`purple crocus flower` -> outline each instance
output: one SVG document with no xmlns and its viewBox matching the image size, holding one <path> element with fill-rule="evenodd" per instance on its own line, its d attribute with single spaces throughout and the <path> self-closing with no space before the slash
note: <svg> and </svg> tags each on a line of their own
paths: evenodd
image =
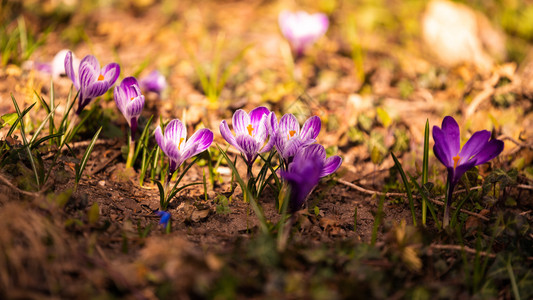
<svg viewBox="0 0 533 300">
<path fill-rule="evenodd" d="M 88 105 L 93 98 L 103 95 L 116 81 L 120 73 L 120 66 L 116 63 L 111 63 L 101 68 L 99 62 L 94 56 L 90 55 L 85 56 L 81 61 L 79 65 L 79 75 L 75 73 L 73 65 L 73 56 L 71 51 L 68 51 L 65 56 L 64 65 L 67 76 L 71 79 L 76 89 L 80 90 L 79 96 L 78 109 L 76 110 L 76 114 L 80 114 L 84 107 Z"/>
<path fill-rule="evenodd" d="M 284 36 L 289 42 L 294 52 L 299 56 L 303 54 L 306 48 L 310 46 L 323 35 L 326 33 L 329 23 L 328 17 L 322 13 L 308 14 L 307 12 L 301 11 L 296 12 L 282 11 L 279 15 L 278 19 L 280 28 Z"/>
<path fill-rule="evenodd" d="M 268 127 L 274 144 L 278 152 L 287 165 L 290 163 L 292 158 L 300 148 L 310 145 L 316 142 L 316 138 L 321 130 L 321 121 L 318 116 L 314 116 L 306 120 L 306 121 L 301 129 L 299 124 L 295 116 L 291 114 L 285 114 L 281 119 L 278 126 L 276 116 L 272 113 L 269 117 Z"/>
<path fill-rule="evenodd" d="M 248 165 L 251 166 L 257 157 L 258 153 L 263 153 L 269 151 L 272 147 L 272 143 L 266 143 L 268 135 L 267 123 L 267 118 L 270 112 L 266 107 L 257 107 L 248 114 L 244 110 L 240 109 L 235 112 L 232 120 L 235 137 L 231 132 L 225 119 L 220 123 L 220 131 L 223 138 L 243 154 Z"/>
<path fill-rule="evenodd" d="M 167 84 L 167 82 L 165 78 L 158 70 L 154 70 L 147 76 L 143 78 L 139 81 L 141 89 L 159 94 L 166 88 Z"/>
<path fill-rule="evenodd" d="M 459 126 L 454 118 L 450 116 L 446 116 L 443 120 L 441 128 L 437 126 L 433 126 L 433 136 L 435 144 L 433 149 L 435 155 L 440 162 L 447 167 L 448 175 L 448 186 L 447 197 L 444 215 L 444 226 L 447 226 L 449 222 L 449 208 L 451 204 L 452 194 L 455 187 L 464 173 L 475 166 L 486 163 L 496 157 L 503 151 L 504 145 L 502 141 L 495 139 L 489 140 L 491 136 L 490 132 L 486 130 L 475 132 L 472 136 L 461 149 L 460 144 L 460 131 Z"/>
<path fill-rule="evenodd" d="M 167 211 L 158 210 L 156 213 L 157 213 L 157 215 L 161 217 L 159 224 L 164 228 L 166 228 L 170 220 L 171 216 L 171 214 Z"/>
<path fill-rule="evenodd" d="M 293 161 L 289 166 L 287 171 L 280 170 L 280 174 L 283 179 L 287 181 L 290 187 L 289 206 L 289 210 L 292 212 L 300 210 L 308 196 L 316 186 L 321 178 L 333 173 L 340 167 L 342 160 L 339 156 L 333 156 L 326 159 L 326 152 L 323 146 L 318 144 L 314 144 L 304 148 L 300 148 L 294 157 Z"/>
<path fill-rule="evenodd" d="M 145 103 L 145 97 L 141 93 L 137 80 L 133 77 L 128 77 L 123 79 L 119 86 L 114 87 L 114 99 L 118 108 L 122 113 L 126 119 L 131 129 L 132 138 L 137 128 L 137 121 L 141 113 Z"/>
<path fill-rule="evenodd" d="M 209 148 L 213 140 L 213 135 L 212 131 L 206 128 L 200 129 L 191 136 L 189 140 L 186 139 L 187 135 L 186 128 L 179 119 L 174 119 L 167 125 L 164 131 L 164 136 L 159 125 L 155 131 L 156 140 L 159 146 L 170 159 L 169 176 L 171 176 L 181 164 L 189 158 L 198 154 Z"/>
</svg>

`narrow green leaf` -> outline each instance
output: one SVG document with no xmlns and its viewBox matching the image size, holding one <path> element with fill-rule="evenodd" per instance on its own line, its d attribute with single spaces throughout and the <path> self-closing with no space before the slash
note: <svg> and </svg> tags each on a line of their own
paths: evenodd
<svg viewBox="0 0 533 300">
<path fill-rule="evenodd" d="M 30 161 L 35 177 L 37 185 L 40 189 L 40 185 L 39 173 L 36 166 L 35 161 L 25 134 L 23 118 L 24 116 L 22 114 L 14 96 L 11 93 L 11 97 L 17 113 L 19 115 L 18 122 L 19 120 L 21 126 L 20 129 L 21 135 L 23 142 L 28 154 Z M 27 114 L 29 110 L 25 110 Z M 34 103 L 31 107 L 33 107 Z"/>
<path fill-rule="evenodd" d="M 96 132 L 86 150 L 80 162 L 78 171 L 76 173 L 76 187 L 81 177 L 84 170 L 94 147 L 99 135 L 102 130 L 103 127 L 100 127 L 98 131 Z"/>
<path fill-rule="evenodd" d="M 416 226 L 417 225 L 416 220 L 413 199 L 410 187 L 408 183 L 407 178 L 403 169 L 400 163 L 394 154 L 391 151 L 391 155 L 395 163 L 395 164 L 399 171 L 403 182 L 405 187 L 408 198 L 414 226 Z"/>
<path fill-rule="evenodd" d="M 235 176 L 236 179 L 241 187 L 243 193 L 246 193 L 248 199 L 250 199 L 250 203 L 259 221 L 261 230 L 263 233 L 268 234 L 269 231 L 266 219 L 264 214 L 256 200 L 252 195 L 250 191 L 247 189 L 246 185 L 240 176 L 234 164 L 229 157 L 226 152 L 224 152 L 217 144 L 217 147 L 226 160 L 227 163 L 230 168 Z"/>
<path fill-rule="evenodd" d="M 160 207 L 163 211 L 164 210 L 166 209 L 165 202 L 165 193 L 164 188 L 160 181 L 155 180 L 152 182 L 155 182 L 158 188 L 160 196 Z"/>
<path fill-rule="evenodd" d="M 422 184 L 420 185 L 424 186 L 428 181 L 428 171 L 429 149 L 429 120 L 426 120 L 424 135 L 424 146 L 423 153 L 422 176 Z M 424 226 L 426 224 L 427 212 L 427 203 L 426 199 L 423 198 L 422 205 L 422 222 Z"/>
</svg>

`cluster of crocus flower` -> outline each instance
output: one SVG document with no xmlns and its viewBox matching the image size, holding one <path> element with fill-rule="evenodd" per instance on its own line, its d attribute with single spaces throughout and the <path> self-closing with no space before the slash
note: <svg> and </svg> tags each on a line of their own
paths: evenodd
<svg viewBox="0 0 533 300">
<path fill-rule="evenodd" d="M 322 13 L 309 14 L 309 13 L 302 11 L 295 12 L 283 11 L 279 15 L 278 21 L 282 33 L 289 42 L 296 56 L 301 56 L 307 48 L 317 41 L 322 36 L 326 33 L 329 25 L 328 17 Z"/>
<path fill-rule="evenodd" d="M 342 160 L 339 156 L 326 157 L 326 151 L 322 145 L 316 144 L 316 140 L 321 128 L 321 122 L 318 116 L 310 117 L 301 129 L 296 117 L 291 114 L 284 115 L 278 124 L 276 115 L 265 107 L 257 107 L 248 114 L 243 110 L 237 110 L 233 116 L 233 128 L 236 135 L 232 134 L 226 121 L 222 121 L 220 125 L 220 131 L 224 139 L 243 154 L 249 170 L 259 154 L 270 151 L 275 147 L 281 161 L 281 174 L 291 189 L 289 209 L 295 212 L 303 206 L 308 196 L 322 177 L 332 174 L 340 167 Z"/>
<path fill-rule="evenodd" d="M 491 133 L 486 130 L 475 132 L 462 148 L 460 146 L 460 131 L 459 126 L 453 117 L 448 116 L 443 119 L 441 127 L 433 126 L 434 149 L 434 153 L 438 160 L 447 168 L 448 174 L 447 179 L 448 185 L 444 215 L 443 220 L 443 225 L 448 227 L 449 221 L 449 211 L 452 199 L 454 189 L 465 172 L 474 167 L 486 163 L 496 157 L 503 151 L 504 143 L 497 139 L 491 139 Z"/>
</svg>

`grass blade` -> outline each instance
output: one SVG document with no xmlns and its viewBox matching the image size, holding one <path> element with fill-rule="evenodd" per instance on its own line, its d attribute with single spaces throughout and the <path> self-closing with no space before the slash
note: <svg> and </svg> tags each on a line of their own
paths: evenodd
<svg viewBox="0 0 533 300">
<path fill-rule="evenodd" d="M 424 186 L 428 181 L 428 170 L 429 148 L 429 120 L 426 120 L 424 135 L 424 146 L 423 153 L 422 176 L 422 186 Z M 427 212 L 427 202 L 425 198 L 423 196 L 422 201 L 422 223 L 425 227 L 426 224 Z"/>
<path fill-rule="evenodd" d="M 417 225 L 416 220 L 413 199 L 410 187 L 407 180 L 405 173 L 400 163 L 394 154 L 391 151 L 391 155 L 395 163 L 395 164 L 401 175 L 402 180 L 405 187 L 409 202 L 410 208 L 412 214 L 413 224 L 415 226 Z"/>
<path fill-rule="evenodd" d="M 426 203 L 427 207 L 430 211 L 431 216 L 432 214 L 433 219 L 439 230 L 441 229 L 441 225 L 439 221 L 435 212 L 435 210 L 432 204 L 427 198 L 426 194 L 423 190 L 422 188 L 412 176 L 410 176 L 411 182 L 414 184 L 422 198 L 422 201 Z"/>
<path fill-rule="evenodd" d="M 39 174 L 37 170 L 36 164 L 30 148 L 30 144 L 29 144 L 25 135 L 24 127 L 23 116 L 17 103 L 15 98 L 14 97 L 11 93 L 11 97 L 17 113 L 19 115 L 20 129 L 21 135 L 23 142 L 28 154 L 30 161 L 35 177 L 37 185 L 40 189 L 40 183 Z M 29 110 L 25 110 L 27 114 Z M 31 107 L 33 107 L 34 103 Z M 13 125 L 12 128 L 14 127 Z"/>
<path fill-rule="evenodd" d="M 245 192 L 250 201 L 249 201 L 253 208 L 256 215 L 259 220 L 261 230 L 264 234 L 268 234 L 269 231 L 265 216 L 259 205 L 256 200 L 248 189 L 242 178 L 240 176 L 234 164 L 229 157 L 226 152 L 224 152 L 217 144 L 217 147 L 226 160 L 227 163 L 230 168 L 235 176 L 236 179 L 241 187 L 244 195 Z"/>
<path fill-rule="evenodd" d="M 99 135 L 102 130 L 103 127 L 100 127 L 93 137 L 84 154 L 77 169 L 75 182 L 75 186 L 74 190 L 76 190 L 80 179 L 88 161 Z"/>
</svg>

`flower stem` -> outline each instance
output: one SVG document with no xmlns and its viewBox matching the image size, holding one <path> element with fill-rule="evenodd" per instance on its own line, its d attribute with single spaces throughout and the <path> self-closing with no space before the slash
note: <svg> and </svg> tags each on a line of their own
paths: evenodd
<svg viewBox="0 0 533 300">
<path fill-rule="evenodd" d="M 443 227 L 448 227 L 449 225 L 449 213 L 452 200 L 453 192 L 455 185 L 451 183 L 448 180 L 446 187 L 446 200 L 444 213 L 443 220 Z"/>
<path fill-rule="evenodd" d="M 133 163 L 134 163 L 133 159 L 135 152 L 135 140 L 134 136 L 135 132 L 134 133 L 132 128 L 129 132 L 129 147 L 128 155 L 126 163 L 126 168 L 130 168 L 133 167 Z"/>
</svg>

